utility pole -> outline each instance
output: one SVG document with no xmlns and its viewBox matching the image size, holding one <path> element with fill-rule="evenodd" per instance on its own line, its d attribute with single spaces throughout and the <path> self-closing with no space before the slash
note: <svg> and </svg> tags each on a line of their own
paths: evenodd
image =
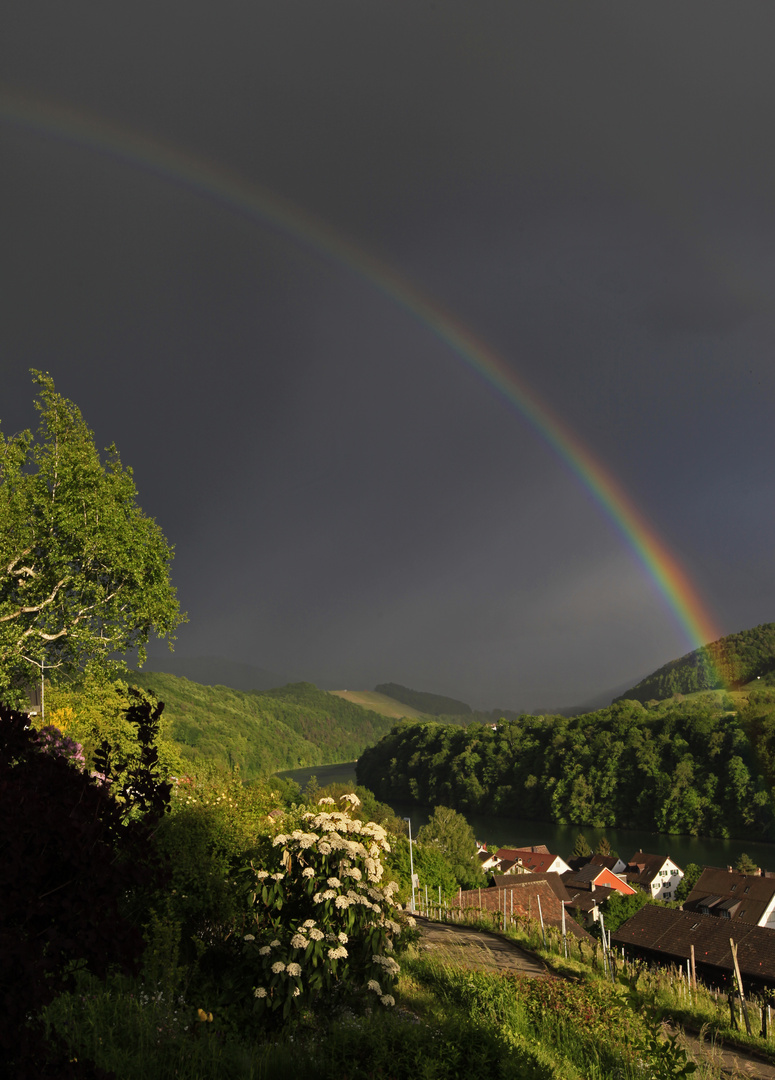
<svg viewBox="0 0 775 1080">
<path fill-rule="evenodd" d="M 409 833 L 410 859 L 410 870 L 412 889 L 411 908 L 413 915 L 415 911 L 415 876 L 413 866 L 412 838 L 411 823 L 410 817 L 405 817 L 404 820 L 408 823 Z"/>
</svg>

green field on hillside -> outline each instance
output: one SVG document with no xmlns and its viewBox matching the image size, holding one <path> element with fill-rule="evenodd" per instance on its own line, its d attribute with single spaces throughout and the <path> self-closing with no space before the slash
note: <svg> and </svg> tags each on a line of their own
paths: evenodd
<svg viewBox="0 0 775 1080">
<path fill-rule="evenodd" d="M 411 707 L 396 700 L 384 694 L 378 692 L 342 690 L 330 692 L 334 695 L 345 699 L 387 717 L 398 719 L 405 717 L 418 718 L 424 715 Z"/>
</svg>

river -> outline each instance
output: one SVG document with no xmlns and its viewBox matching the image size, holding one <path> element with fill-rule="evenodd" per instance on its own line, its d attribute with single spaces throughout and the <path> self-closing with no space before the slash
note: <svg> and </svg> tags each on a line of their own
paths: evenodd
<svg viewBox="0 0 775 1080">
<path fill-rule="evenodd" d="M 639 850 L 651 853 L 670 855 L 682 868 L 690 863 L 719 867 L 734 866 L 742 853 L 746 853 L 758 865 L 767 870 L 775 870 L 775 845 L 751 840 L 727 840 L 662 834 L 623 829 L 598 829 L 587 826 L 565 826 L 554 823 L 481 815 L 466 815 L 478 840 L 487 844 L 520 848 L 544 843 L 551 851 L 567 860 L 571 855 L 578 833 L 582 831 L 593 850 L 604 835 L 612 847 L 625 860 Z M 311 776 L 315 775 L 321 787 L 334 782 L 355 783 L 355 762 L 333 765 L 323 765 L 287 771 L 278 775 L 294 780 L 304 787 Z M 385 799 L 398 816 L 410 818 L 413 835 L 428 821 L 433 808 L 404 804 Z"/>
</svg>

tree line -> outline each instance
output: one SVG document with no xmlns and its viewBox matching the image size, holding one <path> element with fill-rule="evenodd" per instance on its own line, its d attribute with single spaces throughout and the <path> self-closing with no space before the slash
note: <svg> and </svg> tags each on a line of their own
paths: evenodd
<svg viewBox="0 0 775 1080">
<path fill-rule="evenodd" d="M 358 782 L 375 792 L 377 797 L 428 805 L 448 805 L 464 813 L 483 813 L 598 827 L 622 827 L 696 836 L 773 839 L 773 783 L 775 779 L 775 691 L 753 692 L 741 713 L 729 715 L 720 702 L 670 702 L 648 709 L 636 701 L 620 701 L 605 709 L 571 718 L 523 716 L 492 725 L 473 724 L 463 728 L 433 723 L 402 722 L 360 757 L 357 768 Z"/>
</svg>

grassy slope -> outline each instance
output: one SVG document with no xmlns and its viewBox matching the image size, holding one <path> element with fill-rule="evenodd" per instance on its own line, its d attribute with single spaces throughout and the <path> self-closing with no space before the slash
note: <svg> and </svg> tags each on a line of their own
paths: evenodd
<svg viewBox="0 0 775 1080">
<path fill-rule="evenodd" d="M 376 692 L 344 690 L 340 691 L 331 691 L 334 695 L 355 703 L 362 707 L 378 713 L 383 716 L 398 719 L 406 717 L 418 718 L 424 715 L 413 708 L 383 694 Z"/>
<path fill-rule="evenodd" d="M 394 721 L 305 683 L 291 685 L 266 692 L 244 692 L 221 686 L 205 686 L 181 677 L 155 672 L 134 672 L 131 677 L 132 683 L 154 692 L 165 704 L 165 713 L 171 721 L 171 734 L 187 758 L 210 759 L 225 767 L 238 764 L 244 777 L 270 774 L 283 769 L 355 760 L 366 746 L 377 742 L 390 728 Z"/>
</svg>

